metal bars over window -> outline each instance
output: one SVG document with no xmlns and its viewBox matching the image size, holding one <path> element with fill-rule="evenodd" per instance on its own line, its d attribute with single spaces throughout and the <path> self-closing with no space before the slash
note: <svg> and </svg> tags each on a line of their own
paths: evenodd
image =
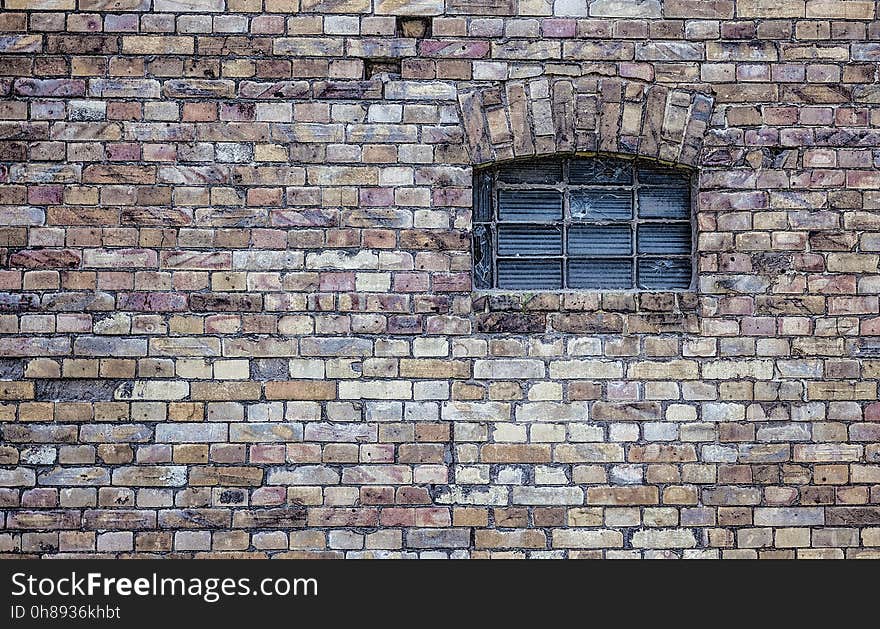
<svg viewBox="0 0 880 629">
<path fill-rule="evenodd" d="M 474 186 L 474 264 L 476 288 L 518 290 L 591 289 L 683 290 L 691 287 L 693 272 L 693 234 L 690 172 L 649 163 L 606 157 L 576 157 L 518 162 L 476 171 Z"/>
</svg>

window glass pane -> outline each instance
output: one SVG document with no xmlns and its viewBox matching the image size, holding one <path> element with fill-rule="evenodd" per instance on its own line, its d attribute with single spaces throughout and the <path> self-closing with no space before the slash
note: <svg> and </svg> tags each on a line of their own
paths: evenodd
<svg viewBox="0 0 880 629">
<path fill-rule="evenodd" d="M 490 229 L 484 225 L 476 225 L 473 232 L 474 262 L 474 283 L 476 288 L 491 288 L 493 285 L 492 268 L 492 242 Z"/>
<path fill-rule="evenodd" d="M 630 224 L 609 226 L 592 225 L 572 226 L 568 234 L 568 255 L 632 255 L 632 229 Z"/>
<path fill-rule="evenodd" d="M 502 288 L 518 290 L 534 289 L 547 290 L 558 289 L 562 287 L 562 277 L 561 260 L 509 260 L 499 259 L 497 263 L 498 275 L 498 287 Z"/>
<path fill-rule="evenodd" d="M 579 190 L 571 190 L 570 195 L 570 211 L 572 220 L 626 220 L 632 218 L 632 193 L 628 191 Z"/>
<path fill-rule="evenodd" d="M 517 162 L 498 168 L 498 180 L 507 183 L 539 183 L 548 184 L 557 183 L 562 180 L 562 162 L 558 160 L 543 160 L 537 161 Z"/>
<path fill-rule="evenodd" d="M 632 288 L 632 261 L 628 259 L 605 260 L 601 259 L 595 260 L 585 260 L 573 259 L 568 262 L 568 283 L 571 288 L 596 289 L 615 289 Z"/>
<path fill-rule="evenodd" d="M 562 219 L 562 196 L 560 192 L 553 190 L 500 190 L 499 195 L 498 220 L 516 222 L 548 222 Z"/>
<path fill-rule="evenodd" d="M 570 161 L 569 172 L 569 180 L 570 184 L 587 185 L 631 184 L 633 180 L 633 171 L 632 162 L 611 158 L 575 158 Z"/>
<path fill-rule="evenodd" d="M 661 289 L 688 289 L 691 283 L 691 262 L 689 258 L 658 259 L 642 258 L 638 264 L 639 288 L 656 290 Z"/>
<path fill-rule="evenodd" d="M 484 171 L 479 173 L 475 176 L 474 191 L 474 222 L 487 222 L 491 220 L 492 177 L 490 172 Z"/>
<path fill-rule="evenodd" d="M 691 253 L 691 226 L 687 224 L 643 224 L 638 227 L 638 254 L 663 254 L 670 255 L 680 254 L 685 255 Z"/>
<path fill-rule="evenodd" d="M 693 271 L 693 218 L 690 174 L 686 171 L 628 159 L 604 157 L 554 157 L 531 161 L 518 161 L 474 171 L 473 241 L 474 287 L 529 291 L 571 289 L 601 290 L 628 289 L 663 290 L 690 288 Z"/>
<path fill-rule="evenodd" d="M 662 168 L 643 165 L 639 165 L 638 176 L 640 184 L 644 185 L 679 186 L 689 186 L 689 177 L 687 173 L 669 168 Z"/>
<path fill-rule="evenodd" d="M 690 219 L 690 191 L 688 187 L 673 187 L 669 188 L 651 187 L 644 187 L 639 189 L 639 216 L 647 218 Z"/>
<path fill-rule="evenodd" d="M 543 255 L 562 255 L 562 229 L 558 226 L 514 225 L 498 225 L 498 255 L 502 256 Z"/>
</svg>

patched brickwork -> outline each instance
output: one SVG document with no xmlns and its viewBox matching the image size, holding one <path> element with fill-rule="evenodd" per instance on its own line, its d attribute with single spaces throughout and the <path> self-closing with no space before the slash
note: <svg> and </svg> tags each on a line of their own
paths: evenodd
<svg viewBox="0 0 880 629">
<path fill-rule="evenodd" d="M 0 553 L 13 556 L 540 557 L 880 557 L 880 174 L 879 3 L 855 0 L 0 0 Z M 682 292 L 479 293 L 472 290 L 471 217 L 473 168 L 516 158 L 577 153 L 623 154 L 693 169 L 696 173 L 697 290 Z"/>
</svg>

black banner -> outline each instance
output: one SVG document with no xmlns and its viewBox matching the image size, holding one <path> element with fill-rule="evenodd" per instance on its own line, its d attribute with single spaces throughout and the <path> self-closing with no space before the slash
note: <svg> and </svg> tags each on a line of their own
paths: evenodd
<svg viewBox="0 0 880 629">
<path fill-rule="evenodd" d="M 468 626 L 479 620 L 565 618 L 568 613 L 618 615 L 626 626 L 639 619 L 657 622 L 685 614 L 742 612 L 749 608 L 765 622 L 777 613 L 788 620 L 820 602 L 855 600 L 873 580 L 857 578 L 862 571 L 852 562 L 745 561 L 741 562 L 484 561 L 465 561 L 147 560 L 4 560 L 0 562 L 0 627 L 102 626 L 137 627 L 187 626 L 187 619 L 249 629 L 255 625 L 272 626 L 299 624 L 304 620 L 367 621 L 397 626 L 430 620 Z M 788 601 L 781 607 L 764 607 L 769 600 Z M 822 594 L 811 598 L 818 586 Z"/>
</svg>

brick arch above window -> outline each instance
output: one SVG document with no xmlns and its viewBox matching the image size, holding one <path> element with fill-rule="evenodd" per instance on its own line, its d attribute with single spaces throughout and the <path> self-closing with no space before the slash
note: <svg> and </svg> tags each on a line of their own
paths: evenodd
<svg viewBox="0 0 880 629">
<path fill-rule="evenodd" d="M 577 152 L 599 152 L 635 155 L 691 167 L 699 165 L 700 151 L 713 106 L 711 95 L 692 90 L 606 77 L 542 77 L 521 80 L 511 80 L 496 86 L 473 86 L 460 90 L 459 99 L 466 141 L 473 166 L 524 157 Z"/>
</svg>

